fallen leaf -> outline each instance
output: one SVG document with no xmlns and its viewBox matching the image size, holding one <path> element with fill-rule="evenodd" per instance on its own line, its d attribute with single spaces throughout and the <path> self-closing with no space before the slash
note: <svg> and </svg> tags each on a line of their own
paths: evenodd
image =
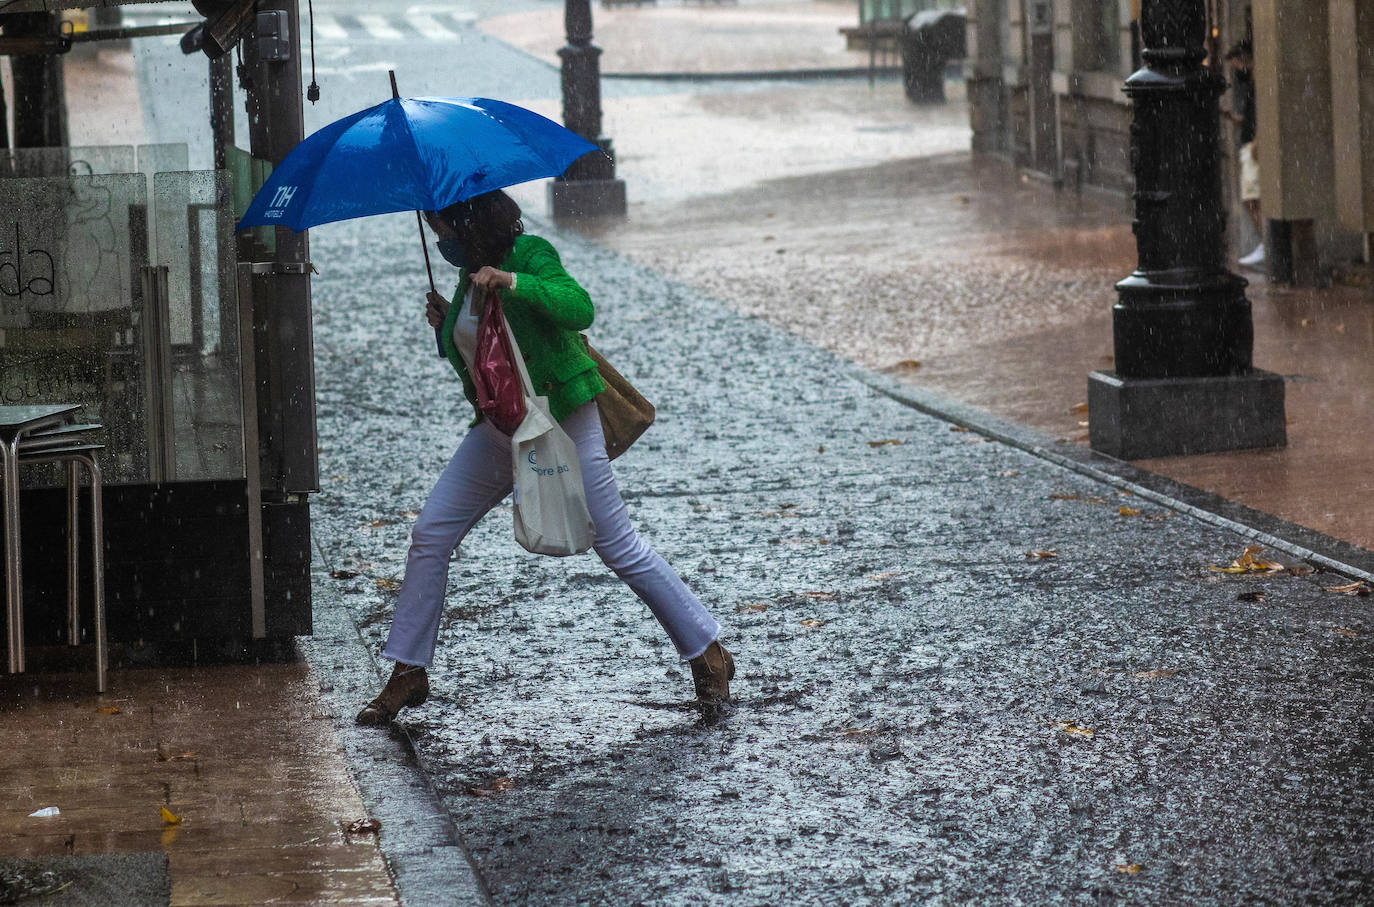
<svg viewBox="0 0 1374 907">
<path fill-rule="evenodd" d="M 1131 675 L 1138 679 L 1159 679 L 1174 676 L 1176 671 L 1167 669 L 1157 669 L 1153 670 L 1137 672 Z"/>
<path fill-rule="evenodd" d="M 875 448 L 888 445 L 899 445 L 903 443 L 901 440 L 897 439 L 883 439 L 885 440 L 873 441 L 868 442 L 868 446 Z"/>
<path fill-rule="evenodd" d="M 905 359 L 897 362 L 890 366 L 888 370 L 895 371 L 911 371 L 918 370 L 921 366 L 921 361 L 913 359 Z"/>
<path fill-rule="evenodd" d="M 1341 627 L 1332 627 L 1331 631 L 1338 634 L 1348 636 L 1358 636 L 1362 634 L 1360 632 L 1349 628 Z"/>
<path fill-rule="evenodd" d="M 1083 727 L 1073 722 L 1058 722 L 1057 725 L 1067 734 L 1071 736 L 1080 736 L 1091 737 L 1095 736 L 1095 731 L 1089 728 Z"/>
<path fill-rule="evenodd" d="M 970 432 L 971 428 L 964 426 L 959 426 L 950 426 L 948 431 L 962 433 Z"/>
<path fill-rule="evenodd" d="M 1045 559 L 1058 557 L 1057 551 L 1053 550 L 1037 550 L 1024 553 L 1026 558 L 1040 558 Z"/>
<path fill-rule="evenodd" d="M 367 524 L 370 528 L 378 528 L 393 525 L 397 522 L 395 519 L 385 518 L 379 518 L 373 520 Z"/>
<path fill-rule="evenodd" d="M 355 578 L 360 575 L 358 571 L 343 569 L 330 570 L 329 577 L 336 579 L 343 579 L 343 580 Z"/>
<path fill-rule="evenodd" d="M 175 761 L 189 761 L 196 759 L 196 752 L 186 751 L 178 753 L 174 752 L 164 744 L 158 742 L 156 750 L 156 761 L 160 762 Z"/>
<path fill-rule="evenodd" d="M 166 825 L 180 825 L 182 822 L 182 817 L 176 815 L 164 806 L 160 810 L 160 814 L 163 821 Z"/>
<path fill-rule="evenodd" d="M 1141 511 L 1139 509 L 1131 508 L 1121 504 L 1118 511 L 1119 515 L 1127 517 L 1140 515 Z"/>
<path fill-rule="evenodd" d="M 1296 576 L 1304 576 L 1314 574 L 1318 569 L 1308 564 L 1299 564 L 1287 568 L 1287 572 L 1291 575 Z"/>
<path fill-rule="evenodd" d="M 860 737 L 871 736 L 878 733 L 878 729 L 874 728 L 856 727 L 852 727 L 837 731 L 834 736 L 841 737 Z"/>
<path fill-rule="evenodd" d="M 1082 501 L 1090 503 L 1105 503 L 1107 499 L 1100 497 L 1089 496 L 1073 493 L 1051 493 L 1046 498 L 1050 500 L 1067 500 Z"/>
<path fill-rule="evenodd" d="M 1001 477 L 1015 477 L 1019 476 L 1019 470 L 1009 470 L 1001 473 Z"/>
<path fill-rule="evenodd" d="M 411 509 L 400 512 L 400 517 L 404 519 L 415 519 L 420 515 L 420 511 Z"/>
<path fill-rule="evenodd" d="M 401 581 L 393 578 L 386 577 L 379 578 L 374 581 L 376 588 L 383 591 L 398 591 L 401 587 Z"/>
<path fill-rule="evenodd" d="M 735 609 L 737 613 L 759 613 L 767 610 L 769 606 L 768 603 L 758 602 L 741 605 Z"/>
<path fill-rule="evenodd" d="M 814 628 L 824 626 L 828 621 L 814 618 L 808 618 L 802 620 L 800 623 L 803 627 Z"/>
<path fill-rule="evenodd" d="M 1085 402 L 1081 402 L 1076 404 L 1071 408 L 1071 412 L 1078 413 L 1087 413 L 1089 410 L 1089 404 Z"/>
<path fill-rule="evenodd" d="M 1347 595 L 1364 597 L 1370 594 L 1370 587 L 1365 581 L 1357 581 L 1349 584 L 1333 586 L 1328 587 L 1324 586 L 1324 590 L 1330 592 Z"/>
<path fill-rule="evenodd" d="M 1143 867 L 1139 864 L 1131 863 L 1133 864 L 1118 864 L 1115 868 L 1118 872 L 1130 875 L 1135 875 L 1139 873 Z"/>
<path fill-rule="evenodd" d="M 380 820 L 371 817 L 356 820 L 348 824 L 346 828 L 348 833 L 357 834 L 377 834 L 381 831 L 382 824 Z"/>
<path fill-rule="evenodd" d="M 825 451 L 825 446 L 823 445 L 819 445 L 817 449 L 818 454 L 819 453 L 824 453 Z"/>
<path fill-rule="evenodd" d="M 1262 602 L 1266 600 L 1265 592 L 1256 590 L 1239 593 L 1237 596 L 1237 601 L 1244 602 Z"/>
<path fill-rule="evenodd" d="M 112 715 L 121 714 L 121 709 L 115 706 L 107 706 L 103 707 L 97 708 L 97 713 L 103 715 Z"/>
<path fill-rule="evenodd" d="M 1263 550 L 1261 546 L 1247 546 L 1240 557 L 1234 560 L 1229 566 L 1223 567 L 1215 565 L 1209 565 L 1209 569 L 1213 571 L 1231 574 L 1254 573 L 1272 573 L 1286 570 L 1285 566 L 1276 562 L 1265 561 L 1256 555 Z"/>
<path fill-rule="evenodd" d="M 836 593 L 829 591 L 818 590 L 802 592 L 803 594 L 814 599 L 827 600 L 832 600 L 836 598 Z"/>
<path fill-rule="evenodd" d="M 894 578 L 903 575 L 900 573 L 890 572 L 888 573 L 881 573 L 869 575 L 869 579 L 881 580 L 882 579 Z"/>
<path fill-rule="evenodd" d="M 1090 428 L 1090 421 L 1078 421 L 1077 425 L 1081 428 Z"/>
<path fill-rule="evenodd" d="M 472 795 L 480 797 L 489 797 L 515 788 L 515 781 L 509 777 L 500 777 L 492 780 L 483 786 L 468 787 L 468 792 Z"/>
</svg>

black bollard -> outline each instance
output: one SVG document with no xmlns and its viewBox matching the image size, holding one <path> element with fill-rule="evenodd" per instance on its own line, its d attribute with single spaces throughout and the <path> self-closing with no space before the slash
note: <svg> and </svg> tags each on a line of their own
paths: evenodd
<svg viewBox="0 0 1374 907">
<path fill-rule="evenodd" d="M 1141 13 L 1142 67 L 1124 83 L 1135 108 L 1131 139 L 1138 265 L 1135 272 L 1117 284 L 1118 300 L 1113 310 L 1114 372 L 1093 372 L 1089 378 L 1090 436 L 1092 449 L 1124 460 L 1255 447 L 1282 446 L 1285 442 L 1282 378 L 1251 367 L 1253 327 L 1245 280 L 1225 269 L 1225 213 L 1222 206 L 1218 99 L 1226 82 L 1204 65 L 1206 28 L 1205 0 L 1144 0 Z"/>
<path fill-rule="evenodd" d="M 563 119 L 566 127 L 601 148 L 603 153 L 585 155 L 549 185 L 549 204 L 554 217 L 621 215 L 626 213 L 625 181 L 617 179 L 610 139 L 601 135 L 602 123 L 599 64 L 600 49 L 592 43 L 592 16 L 589 0 L 565 0 L 565 24 L 568 43 L 558 51 L 562 62 Z"/>
</svg>

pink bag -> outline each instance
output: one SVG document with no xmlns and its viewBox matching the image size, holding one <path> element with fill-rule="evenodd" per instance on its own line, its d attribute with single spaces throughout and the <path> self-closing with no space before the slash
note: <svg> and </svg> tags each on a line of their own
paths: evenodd
<svg viewBox="0 0 1374 907">
<path fill-rule="evenodd" d="M 512 435 L 526 416 L 524 390 L 515 359 L 518 354 L 513 347 L 511 336 L 507 329 L 499 293 L 492 289 L 488 293 L 478 327 L 475 361 L 471 376 L 474 383 L 480 411 L 497 429 L 507 435 Z"/>
</svg>

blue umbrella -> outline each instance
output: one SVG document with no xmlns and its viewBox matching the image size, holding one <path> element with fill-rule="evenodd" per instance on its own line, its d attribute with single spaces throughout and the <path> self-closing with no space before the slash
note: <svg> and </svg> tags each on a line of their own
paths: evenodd
<svg viewBox="0 0 1374 907">
<path fill-rule="evenodd" d="M 239 221 L 237 229 L 260 225 L 285 226 L 300 231 L 320 224 L 374 214 L 438 209 L 496 189 L 563 173 L 573 161 L 599 147 L 552 121 L 522 107 L 487 98 L 395 98 L 323 127 L 296 146 L 274 170 Z"/>
<path fill-rule="evenodd" d="M 252 200 L 235 230 L 256 226 L 286 226 L 298 232 L 320 224 L 370 215 L 415 210 L 431 291 L 435 287 L 419 211 L 438 210 L 477 195 L 527 181 L 561 174 L 577 159 L 599 147 L 549 119 L 521 107 L 493 99 L 469 97 L 400 98 L 393 72 L 389 73 L 393 98 L 322 128 L 293 148 L 274 170 Z M 439 355 L 445 355 L 436 331 Z"/>
</svg>

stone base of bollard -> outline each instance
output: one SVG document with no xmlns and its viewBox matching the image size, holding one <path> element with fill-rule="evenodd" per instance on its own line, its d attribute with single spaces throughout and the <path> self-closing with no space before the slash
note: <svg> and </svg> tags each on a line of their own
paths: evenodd
<svg viewBox="0 0 1374 907">
<path fill-rule="evenodd" d="M 554 180 L 549 184 L 548 193 L 549 209 L 554 219 L 582 217 L 611 216 L 622 216 L 626 214 L 627 206 L 625 181 L 618 179 L 592 179 L 588 180 Z"/>
<path fill-rule="evenodd" d="M 1280 447 L 1286 444 L 1283 377 L 1257 368 L 1237 376 L 1153 379 L 1123 379 L 1114 372 L 1090 372 L 1088 387 L 1091 450 L 1125 461 L 1253 448 Z"/>
</svg>

